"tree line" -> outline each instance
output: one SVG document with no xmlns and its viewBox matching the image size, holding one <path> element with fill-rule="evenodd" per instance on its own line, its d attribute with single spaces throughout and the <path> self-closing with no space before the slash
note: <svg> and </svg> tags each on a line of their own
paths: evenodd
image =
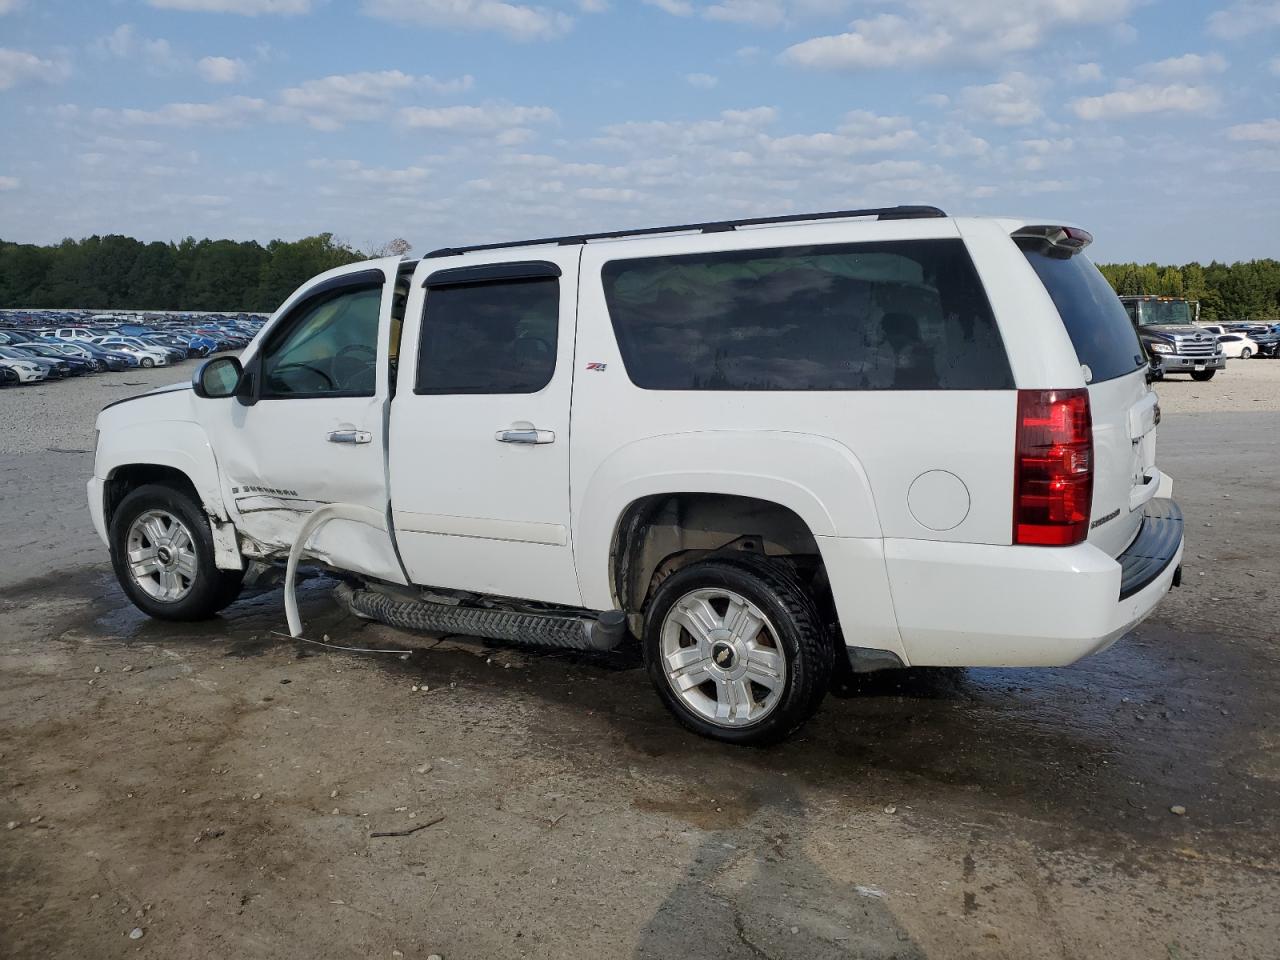
<svg viewBox="0 0 1280 960">
<path fill-rule="evenodd" d="M 1201 320 L 1216 322 L 1280 319 L 1280 260 L 1261 259 L 1227 264 L 1214 261 L 1206 265 L 1194 262 L 1178 266 L 1130 263 L 1099 265 L 1101 271 L 1119 295 L 1153 295 L 1183 297 L 1201 302 Z"/>
<path fill-rule="evenodd" d="M 67 239 L 52 247 L 0 241 L 0 307 L 229 311 L 271 312 L 300 284 L 322 271 L 384 253 L 408 251 L 408 243 L 394 240 L 377 250 L 361 252 L 325 233 L 295 241 L 274 240 L 264 245 L 257 242 L 187 238 L 179 242 L 143 242 L 121 235 L 93 236 L 81 240 Z"/>
<path fill-rule="evenodd" d="M 362 252 L 326 233 L 294 241 L 274 240 L 266 244 L 209 239 L 146 243 L 121 235 L 93 236 L 46 247 L 0 241 L 0 307 L 247 311 L 271 312 L 300 284 L 320 272 L 369 257 L 409 252 L 410 244 L 398 239 Z M 1280 318 L 1280 260 L 1264 259 L 1230 264 L 1193 262 L 1179 266 L 1129 263 L 1099 265 L 1103 273 L 1119 294 L 1165 295 L 1200 300 L 1202 320 L 1227 321 Z"/>
</svg>

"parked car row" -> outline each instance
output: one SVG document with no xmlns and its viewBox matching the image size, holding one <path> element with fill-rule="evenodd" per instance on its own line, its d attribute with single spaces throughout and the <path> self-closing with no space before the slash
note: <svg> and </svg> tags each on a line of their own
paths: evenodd
<svg viewBox="0 0 1280 960">
<path fill-rule="evenodd" d="M 0 318 L 0 386 L 20 385 L 95 373 L 167 366 L 219 352 L 245 348 L 266 319 L 260 315 L 148 315 L 139 319 L 43 311 L 39 313 L 14 312 Z"/>
<path fill-rule="evenodd" d="M 1222 324 L 1205 324 L 1199 325 L 1207 332 L 1215 336 L 1223 354 L 1227 357 L 1245 359 L 1256 357 L 1280 357 L 1280 323 L 1273 324 L 1257 322 L 1242 322 Z"/>
</svg>

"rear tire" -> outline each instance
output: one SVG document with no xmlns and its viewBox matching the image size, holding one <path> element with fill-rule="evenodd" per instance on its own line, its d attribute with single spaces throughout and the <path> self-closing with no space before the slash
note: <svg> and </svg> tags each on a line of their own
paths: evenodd
<svg viewBox="0 0 1280 960">
<path fill-rule="evenodd" d="M 788 568 L 766 558 L 745 554 L 700 561 L 680 570 L 662 582 L 646 611 L 642 645 L 647 670 L 661 700 L 681 724 L 695 733 L 731 744 L 760 745 L 777 742 L 800 728 L 816 711 L 828 689 L 833 671 L 834 651 L 814 599 Z"/>
<path fill-rule="evenodd" d="M 1252 351 L 1248 348 L 1243 348 L 1239 358 L 1243 359 L 1248 359 L 1253 356 Z"/>
<path fill-rule="evenodd" d="M 1194 381 L 1205 382 L 1213 379 L 1217 371 L 1215 370 L 1207 370 L 1203 371 L 1192 371 L 1191 376 Z"/>
<path fill-rule="evenodd" d="M 220 571 L 214 563 L 214 546 L 208 518 L 189 494 L 163 484 L 146 484 L 135 489 L 125 497 L 111 518 L 109 535 L 112 564 L 119 582 L 135 606 L 154 618 L 175 621 L 196 621 L 210 618 L 238 598 L 244 571 Z"/>
</svg>

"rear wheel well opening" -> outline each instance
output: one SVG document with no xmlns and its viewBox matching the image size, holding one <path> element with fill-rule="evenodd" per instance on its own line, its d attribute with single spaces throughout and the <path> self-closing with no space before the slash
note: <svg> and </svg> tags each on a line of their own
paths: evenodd
<svg viewBox="0 0 1280 960">
<path fill-rule="evenodd" d="M 611 585 L 618 607 L 634 614 L 644 610 L 660 583 L 681 568 L 712 555 L 742 552 L 774 558 L 788 565 L 810 591 L 825 620 L 834 625 L 834 605 L 817 541 L 803 519 L 790 509 L 775 502 L 736 495 L 704 493 L 671 493 L 644 497 L 630 504 L 618 521 L 610 555 Z"/>
<path fill-rule="evenodd" d="M 112 471 L 106 482 L 104 492 L 104 512 L 105 524 L 109 530 L 116 510 L 124 499 L 134 490 L 146 484 L 161 484 L 172 488 L 190 497 L 200 510 L 204 511 L 202 500 L 190 478 L 180 470 L 167 466 L 151 464 L 130 464 L 119 467 Z"/>
</svg>

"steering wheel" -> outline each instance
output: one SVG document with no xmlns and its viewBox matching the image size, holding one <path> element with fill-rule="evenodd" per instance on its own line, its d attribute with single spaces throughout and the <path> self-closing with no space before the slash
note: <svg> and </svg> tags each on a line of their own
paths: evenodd
<svg viewBox="0 0 1280 960">
<path fill-rule="evenodd" d="M 367 344 L 353 343 L 342 347 L 329 363 L 335 382 L 349 388 L 356 387 L 351 381 L 358 379 L 366 379 L 366 374 L 376 366 L 377 350 Z"/>
<path fill-rule="evenodd" d="M 273 383 L 284 382 L 287 386 L 287 378 L 281 381 L 281 375 L 293 370 L 304 370 L 323 379 L 324 383 L 324 389 L 331 390 L 336 389 L 336 385 L 332 377 L 326 372 L 318 367 L 302 362 L 296 362 L 279 366 L 271 371 L 271 379 Z"/>
</svg>

